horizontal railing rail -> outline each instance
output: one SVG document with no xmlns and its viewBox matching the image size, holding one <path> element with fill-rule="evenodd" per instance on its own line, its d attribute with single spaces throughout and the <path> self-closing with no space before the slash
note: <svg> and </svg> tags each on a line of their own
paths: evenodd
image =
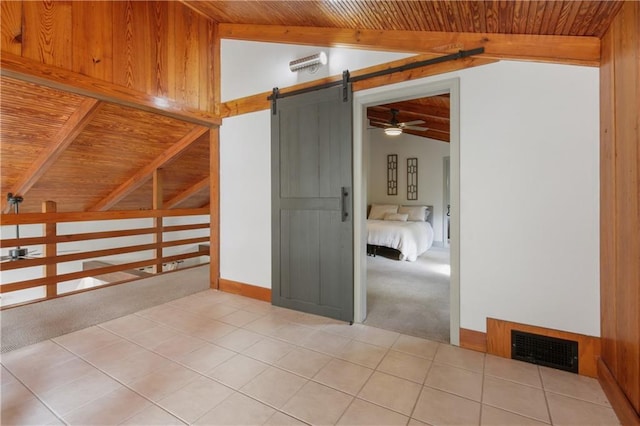
<svg viewBox="0 0 640 426">
<path fill-rule="evenodd" d="M 151 267 L 162 269 L 162 265 L 202 256 L 209 256 L 209 252 L 202 244 L 211 242 L 209 236 L 202 236 L 163 241 L 175 232 L 204 230 L 210 227 L 209 222 L 177 225 L 162 225 L 162 218 L 209 215 L 209 208 L 194 209 L 90 212 L 61 212 L 14 214 L 0 215 L 0 224 L 5 225 L 43 225 L 43 229 L 49 229 L 48 234 L 37 237 L 0 239 L 0 248 L 39 246 L 45 246 L 46 250 L 42 257 L 36 257 L 4 262 L 0 263 L 0 271 L 13 271 L 41 266 L 45 276 L 0 284 L 0 294 L 46 286 L 47 290 L 47 297 L 36 301 L 60 296 L 57 290 L 57 284 L 89 277 L 95 277 L 118 272 L 124 272 Z M 127 229 L 57 235 L 55 231 L 51 233 L 51 224 L 65 224 L 90 221 L 116 221 L 122 219 L 154 219 L 155 226 L 144 225 Z M 152 235 L 155 241 L 148 243 L 122 244 L 117 247 L 106 248 L 97 250 L 80 250 L 76 253 L 58 254 L 58 244 L 78 242 L 107 241 L 113 238 L 139 237 Z M 56 264 L 86 260 L 99 260 L 106 257 L 143 252 L 150 258 L 137 260 L 127 259 L 115 264 L 78 271 L 58 274 Z M 195 251 L 165 256 L 162 252 L 166 248 L 197 245 Z M 67 291 L 63 295 L 71 294 L 89 289 Z M 107 283 L 112 286 L 118 282 Z"/>
</svg>

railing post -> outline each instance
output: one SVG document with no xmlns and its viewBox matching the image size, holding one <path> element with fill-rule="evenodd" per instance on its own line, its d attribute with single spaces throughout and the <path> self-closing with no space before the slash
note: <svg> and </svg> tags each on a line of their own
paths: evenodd
<svg viewBox="0 0 640 426">
<path fill-rule="evenodd" d="M 154 217 L 154 226 L 156 229 L 154 236 L 154 242 L 156 245 L 156 262 L 154 266 L 154 273 L 163 273 L 163 248 L 162 250 L 163 234 L 162 230 L 163 224 L 163 217 Z M 163 176 L 162 169 L 156 169 L 153 174 L 153 193 L 152 204 L 153 210 L 161 210 L 163 207 Z"/>
<path fill-rule="evenodd" d="M 209 206 L 210 214 L 210 248 L 209 252 L 210 264 L 210 288 L 215 289 L 219 289 L 220 269 L 220 223 L 219 219 L 220 197 L 220 180 L 219 176 L 220 162 L 220 154 L 219 127 L 209 129 L 210 143 L 210 202 Z"/>
<path fill-rule="evenodd" d="M 47 240 L 53 240 L 53 242 L 44 245 L 44 257 L 57 256 L 57 243 L 54 241 L 57 234 L 57 223 L 43 223 L 43 233 Z M 57 210 L 57 204 L 53 201 L 44 201 L 42 204 L 42 213 L 55 213 Z M 45 277 L 53 277 L 57 276 L 57 263 L 49 264 L 44 266 L 44 273 Z M 46 295 L 47 299 L 57 296 L 57 282 L 54 281 L 46 285 Z"/>
</svg>

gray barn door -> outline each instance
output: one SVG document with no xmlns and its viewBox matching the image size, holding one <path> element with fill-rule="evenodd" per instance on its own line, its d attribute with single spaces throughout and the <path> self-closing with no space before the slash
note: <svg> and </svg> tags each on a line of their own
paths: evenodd
<svg viewBox="0 0 640 426">
<path fill-rule="evenodd" d="M 352 186 L 352 109 L 351 88 L 348 86 L 347 101 L 343 101 L 343 87 L 334 87 L 276 100 L 277 109 L 272 118 L 272 304 L 346 321 L 353 321 L 353 257 Z"/>
</svg>

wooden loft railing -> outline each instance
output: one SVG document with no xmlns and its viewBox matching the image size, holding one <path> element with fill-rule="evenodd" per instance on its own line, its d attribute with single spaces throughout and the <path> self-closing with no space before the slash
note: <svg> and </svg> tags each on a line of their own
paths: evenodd
<svg viewBox="0 0 640 426">
<path fill-rule="evenodd" d="M 163 226 L 163 218 L 209 215 L 209 208 L 192 209 L 90 212 L 58 213 L 35 213 L 0 215 L 1 225 L 43 225 L 42 236 L 23 238 L 0 239 L 0 248 L 39 246 L 43 248 L 43 256 L 4 262 L 0 263 L 0 272 L 4 273 L 41 266 L 43 270 L 40 277 L 0 284 L 0 294 L 46 286 L 46 297 L 28 301 L 39 301 L 88 290 L 76 290 L 59 294 L 58 284 L 83 278 L 136 270 L 147 267 L 153 267 L 155 272 L 161 273 L 163 264 L 209 255 L 208 246 L 204 243 L 209 243 L 210 235 L 194 238 L 172 239 L 168 238 L 172 233 L 182 231 L 195 231 L 210 228 L 209 222 L 167 226 Z M 115 221 L 125 219 L 153 219 L 153 226 L 105 231 L 57 235 L 57 225 L 93 221 Z M 76 252 L 68 254 L 58 254 L 58 245 L 63 243 L 101 241 L 108 239 L 135 236 L 153 236 L 153 242 L 145 244 L 124 245 L 114 248 Z M 106 263 L 96 261 L 103 257 L 126 254 L 134 255 L 139 252 L 141 260 L 131 260 L 124 263 L 95 267 L 91 269 L 58 274 L 57 265 L 67 262 L 89 260 L 98 265 Z M 197 248 L 188 252 L 167 256 L 163 256 L 163 249 L 167 248 L 192 245 Z M 118 284 L 126 281 L 118 281 L 104 285 Z M 153 253 L 145 258 L 142 252 Z M 100 285 L 89 289 L 104 287 Z"/>
</svg>

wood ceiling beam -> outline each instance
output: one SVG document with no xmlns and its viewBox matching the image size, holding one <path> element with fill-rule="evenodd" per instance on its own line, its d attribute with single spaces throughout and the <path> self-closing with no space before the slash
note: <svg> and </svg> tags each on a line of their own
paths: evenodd
<svg viewBox="0 0 640 426">
<path fill-rule="evenodd" d="M 163 208 L 169 209 L 177 205 L 206 188 L 208 188 L 210 183 L 210 179 L 208 175 L 207 177 L 198 182 L 174 197 L 163 204 Z"/>
<path fill-rule="evenodd" d="M 0 75 L 84 96 L 119 105 L 133 108 L 208 127 L 218 127 L 221 123 L 220 117 L 209 112 L 191 108 L 167 98 L 154 96 L 125 87 L 57 67 L 49 65 L 8 53 L 3 51 L 0 57 Z"/>
<path fill-rule="evenodd" d="M 354 92 L 420 78 L 426 77 L 497 62 L 497 60 L 480 57 L 467 57 L 467 58 L 449 61 L 410 70 L 398 72 L 355 82 L 352 86 Z M 271 105 L 268 98 L 273 92 L 264 92 L 258 94 L 232 100 L 222 103 L 220 110 L 223 118 L 269 109 Z M 433 54 L 427 55 L 418 55 L 353 71 L 350 76 L 355 77 L 408 64 L 433 58 Z M 286 93 L 318 85 L 342 80 L 342 75 L 336 75 L 280 89 L 280 93 Z"/>
<path fill-rule="evenodd" d="M 404 122 L 416 120 L 423 120 L 425 124 L 416 124 L 416 126 L 422 127 L 426 127 L 429 129 L 449 133 L 450 126 L 448 120 L 444 121 L 439 117 L 439 122 L 431 120 L 426 116 L 419 114 L 412 114 L 413 116 L 410 120 L 398 118 L 398 122 Z M 373 111 L 367 111 L 367 118 L 376 122 L 389 122 L 390 118 L 390 114 L 387 113 L 385 114 Z"/>
<path fill-rule="evenodd" d="M 393 31 L 266 25 L 230 24 L 220 23 L 219 28 L 219 36 L 224 39 L 228 39 L 319 46 L 338 47 L 399 52 L 432 53 L 441 53 L 485 47 L 484 57 L 498 59 L 523 60 L 580 65 L 600 66 L 600 39 L 596 37 L 479 33 L 432 32 L 424 31 Z"/>
<path fill-rule="evenodd" d="M 409 101 L 397 102 L 385 104 L 384 107 L 380 106 L 372 107 L 374 110 L 383 111 L 383 109 L 387 111 L 392 108 L 400 109 L 404 112 L 423 114 L 439 119 L 449 119 L 450 114 L 449 107 L 444 107 L 425 105 Z"/>
<path fill-rule="evenodd" d="M 48 146 L 42 151 L 38 157 L 24 173 L 22 177 L 14 184 L 10 192 L 16 195 L 24 196 L 57 160 L 67 148 L 93 119 L 100 109 L 101 101 L 89 98 L 82 101 L 79 106 L 68 119 Z M 3 209 L 3 213 L 9 213 L 11 205 L 7 203 Z M 7 202 L 3 198 L 2 203 Z"/>
<path fill-rule="evenodd" d="M 200 126 L 196 126 L 180 140 L 156 158 L 146 166 L 138 171 L 107 196 L 90 208 L 89 211 L 103 211 L 107 210 L 146 182 L 153 174 L 155 170 L 165 165 L 188 147 L 209 130 L 208 128 Z"/>
</svg>

